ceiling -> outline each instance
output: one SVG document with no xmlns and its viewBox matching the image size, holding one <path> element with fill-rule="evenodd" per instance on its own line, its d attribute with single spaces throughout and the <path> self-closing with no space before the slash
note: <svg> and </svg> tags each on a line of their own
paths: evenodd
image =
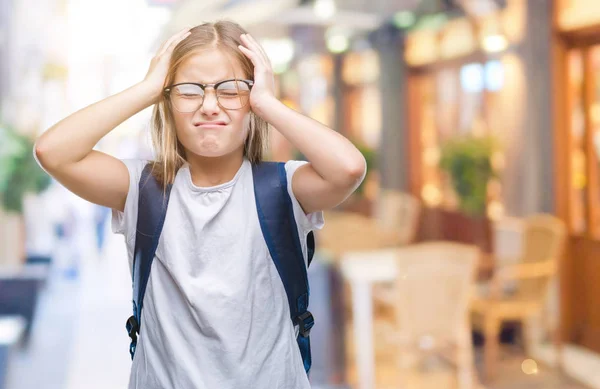
<svg viewBox="0 0 600 389">
<path fill-rule="evenodd" d="M 337 11 L 335 17 L 330 20 L 322 20 L 315 17 L 312 0 L 182 0 L 174 10 L 171 21 L 163 33 L 162 39 L 184 27 L 196 25 L 206 21 L 225 19 L 235 20 L 255 35 L 263 37 L 269 37 L 282 36 L 287 34 L 288 27 L 306 25 L 326 26 L 334 25 L 356 30 L 374 30 L 384 21 L 398 11 L 413 9 L 421 0 L 335 0 Z"/>
<path fill-rule="evenodd" d="M 234 20 L 246 28 L 250 33 L 259 38 L 278 38 L 289 36 L 291 28 L 299 28 L 308 27 L 320 31 L 334 25 L 340 28 L 357 33 L 373 31 L 399 11 L 414 10 L 420 13 L 443 12 L 461 9 L 472 15 L 480 15 L 495 10 L 507 0 L 335 0 L 337 11 L 334 17 L 328 20 L 323 20 L 316 17 L 313 8 L 314 0 L 179 0 L 173 8 L 172 18 L 161 32 L 159 39 L 160 43 L 177 31 L 186 26 L 190 27 L 209 21 L 224 19 Z"/>
</svg>

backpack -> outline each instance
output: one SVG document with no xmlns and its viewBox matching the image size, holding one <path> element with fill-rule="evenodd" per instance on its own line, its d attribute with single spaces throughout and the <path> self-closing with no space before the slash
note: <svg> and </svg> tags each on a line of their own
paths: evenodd
<svg viewBox="0 0 600 389">
<path fill-rule="evenodd" d="M 287 190 L 287 177 L 284 163 L 267 162 L 252 165 L 255 200 L 260 226 L 271 256 L 283 283 L 287 296 L 292 322 L 300 327 L 297 340 L 306 373 L 308 373 L 312 364 L 309 335 L 314 323 L 314 318 L 308 309 L 309 299 L 309 290 L 307 269 L 305 265 L 291 199 Z M 164 189 L 151 173 L 153 164 L 148 163 L 143 170 L 139 183 L 138 214 L 132 273 L 133 285 L 133 315 L 126 321 L 126 329 L 131 340 L 130 353 L 133 360 L 137 343 L 137 336 L 140 332 L 144 296 L 152 264 L 167 211 L 171 185 Z M 312 230 L 307 237 L 307 252 L 309 266 L 314 254 L 314 236 Z"/>
</svg>

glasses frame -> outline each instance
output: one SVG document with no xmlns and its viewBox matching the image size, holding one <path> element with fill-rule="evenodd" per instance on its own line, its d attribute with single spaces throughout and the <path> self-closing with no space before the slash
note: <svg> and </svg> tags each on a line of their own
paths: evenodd
<svg viewBox="0 0 600 389">
<path fill-rule="evenodd" d="M 170 93 L 173 88 L 180 85 L 194 85 L 198 86 L 203 90 L 204 94 L 202 102 L 196 110 L 200 109 L 203 105 L 205 100 L 206 92 L 206 88 L 212 88 L 215 92 L 215 96 L 218 104 L 222 109 L 227 110 L 238 110 L 243 108 L 249 104 L 247 102 L 239 108 L 225 108 L 220 102 L 217 94 L 216 93 L 217 88 L 222 84 L 233 81 L 239 81 L 243 82 L 247 84 L 250 91 L 254 84 L 254 80 L 240 79 L 227 79 L 218 82 L 210 84 L 206 84 L 191 82 L 186 82 L 174 84 L 164 88 L 163 92 L 169 99 L 173 105 L 173 106 L 178 112 L 187 113 L 195 112 L 195 111 L 185 112 L 179 111 L 172 102 Z"/>
</svg>

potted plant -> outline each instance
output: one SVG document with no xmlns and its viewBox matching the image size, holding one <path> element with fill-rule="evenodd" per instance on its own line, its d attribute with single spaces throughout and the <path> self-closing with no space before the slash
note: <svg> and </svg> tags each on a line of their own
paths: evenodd
<svg viewBox="0 0 600 389">
<path fill-rule="evenodd" d="M 354 193 L 361 197 L 365 195 L 365 189 L 368 179 L 372 174 L 376 168 L 376 163 L 377 153 L 372 149 L 364 144 L 358 143 L 357 142 L 356 146 L 358 150 L 362 153 L 365 159 L 366 163 L 367 171 L 366 175 L 364 179 Z"/>
<path fill-rule="evenodd" d="M 460 210 L 469 216 L 485 216 L 487 205 L 487 187 L 490 180 L 497 176 L 491 161 L 493 154 L 497 149 L 496 139 L 490 136 L 480 137 L 469 135 L 453 138 L 442 145 L 440 167 L 450 178 L 452 186 L 458 198 Z"/>
<path fill-rule="evenodd" d="M 39 166 L 33 156 L 34 142 L 28 137 L 18 133 L 8 126 L 0 125 L 0 206 L 3 210 L 4 215 L 2 222 L 5 231 L 3 238 L 7 241 L 3 245 L 7 251 L 0 255 L 0 260 L 23 260 L 25 255 L 25 242 L 23 212 L 23 204 L 26 194 L 31 193 L 36 194 L 45 190 L 51 184 L 51 178 Z M 14 250 L 8 250 L 9 245 Z"/>
<path fill-rule="evenodd" d="M 355 191 L 340 207 L 341 208 L 348 211 L 352 211 L 364 214 L 369 215 L 371 211 L 371 207 L 365 193 L 366 187 L 370 178 L 372 177 L 376 169 L 377 152 L 363 143 L 359 142 L 353 142 L 357 148 L 364 156 L 366 163 L 367 171 L 364 179 Z M 296 150 L 294 155 L 294 159 L 299 160 L 307 160 L 303 154 Z"/>
</svg>

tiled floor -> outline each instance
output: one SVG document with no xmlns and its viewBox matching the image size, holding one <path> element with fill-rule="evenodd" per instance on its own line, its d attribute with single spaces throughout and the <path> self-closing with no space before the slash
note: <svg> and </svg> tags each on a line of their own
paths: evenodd
<svg viewBox="0 0 600 389">
<path fill-rule="evenodd" d="M 131 284 L 122 236 L 108 235 L 104 253 L 100 258 L 93 250 L 82 260 L 78 277 L 74 279 L 67 278 L 62 270 L 56 268 L 39 304 L 31 341 L 28 347 L 13 353 L 9 370 L 7 389 L 31 389 L 35 388 L 52 389 L 122 389 L 127 387 L 131 362 L 128 351 L 128 340 L 124 324 L 130 313 Z M 93 232 L 82 231 L 79 238 L 87 241 L 83 246 L 94 248 Z"/>
<path fill-rule="evenodd" d="M 476 348 L 475 352 L 476 366 L 478 375 L 474 388 L 481 389 L 583 389 L 587 387 L 565 376 L 556 370 L 541 363 L 536 363 L 537 371 L 533 374 L 525 374 L 529 369 L 523 367 L 523 363 L 527 358 L 523 355 L 522 348 L 515 346 L 503 346 L 497 375 L 492 382 L 481 382 L 479 375 L 482 370 L 482 349 Z M 403 387 L 399 382 L 400 377 L 396 364 L 394 352 L 384 346 L 381 337 L 376 335 L 376 389 L 463 389 L 458 383 L 456 369 L 443 359 L 432 357 L 421 363 L 418 369 L 405 372 L 405 383 Z M 347 357 L 348 364 L 347 375 L 347 380 L 352 387 L 356 387 L 357 380 L 355 367 L 353 361 L 353 351 L 349 349 Z M 351 347 L 352 340 L 348 339 L 351 333 L 352 324 L 348 322 L 347 329 L 348 336 L 346 341 Z"/>
<path fill-rule="evenodd" d="M 109 234 L 104 253 L 99 259 L 95 254 L 84 260 L 81 273 L 77 280 L 68 280 L 58 273 L 49 284 L 39 305 L 38 316 L 29 348 L 16 352 L 10 367 L 8 389 L 72 389 L 127 388 L 130 362 L 127 350 L 128 340 L 124 330 L 124 321 L 129 314 L 131 290 L 122 237 Z M 496 381 L 483 387 L 490 389 L 580 389 L 584 387 L 541 365 L 537 375 L 525 375 L 521 368 L 523 357 L 518 350 L 505 350 Z M 411 375 L 412 387 L 419 389 L 457 389 L 454 370 L 445 363 L 428 363 L 427 368 Z M 384 352 L 377 360 L 377 389 L 398 389 L 397 372 L 389 352 Z M 357 382 L 351 356 L 347 358 L 349 364 L 346 376 L 351 384 Z M 321 317 L 320 325 L 325 326 L 329 322 Z"/>
</svg>

